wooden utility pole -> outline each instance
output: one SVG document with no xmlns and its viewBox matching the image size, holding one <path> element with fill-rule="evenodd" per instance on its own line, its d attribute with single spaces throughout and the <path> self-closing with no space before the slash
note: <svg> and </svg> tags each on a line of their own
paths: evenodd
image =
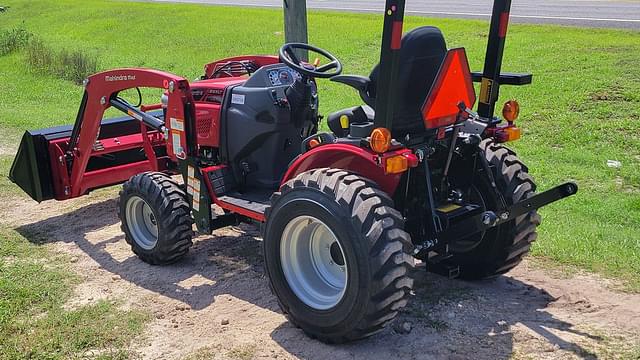
<svg viewBox="0 0 640 360">
<path fill-rule="evenodd" d="M 285 42 L 290 43 L 294 42 L 301 43 L 308 43 L 307 18 L 307 13 L 306 0 L 284 0 L 284 14 L 285 36 Z M 300 60 L 308 61 L 308 54 L 305 50 L 303 53 L 296 54 L 302 59 Z"/>
</svg>

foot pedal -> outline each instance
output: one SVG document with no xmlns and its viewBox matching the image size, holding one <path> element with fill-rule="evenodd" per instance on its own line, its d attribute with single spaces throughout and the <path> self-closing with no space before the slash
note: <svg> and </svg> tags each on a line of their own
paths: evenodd
<svg viewBox="0 0 640 360">
<path fill-rule="evenodd" d="M 236 186 L 231 169 L 225 166 L 220 166 L 211 171 L 206 172 L 213 189 L 216 196 L 221 196 L 235 189 Z"/>
</svg>

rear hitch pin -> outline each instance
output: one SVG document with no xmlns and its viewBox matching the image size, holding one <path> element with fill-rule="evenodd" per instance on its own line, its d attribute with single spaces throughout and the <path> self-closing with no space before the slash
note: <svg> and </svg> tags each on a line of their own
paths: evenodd
<svg viewBox="0 0 640 360">
<path fill-rule="evenodd" d="M 432 239 L 434 240 L 427 240 L 418 245 L 417 244 L 414 248 L 413 254 L 416 255 L 424 251 L 428 251 L 434 248 L 438 245 L 438 243 L 437 239 Z"/>
</svg>

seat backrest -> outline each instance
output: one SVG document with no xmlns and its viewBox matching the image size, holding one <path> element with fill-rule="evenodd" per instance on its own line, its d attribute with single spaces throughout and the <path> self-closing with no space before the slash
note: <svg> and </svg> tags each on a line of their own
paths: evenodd
<svg viewBox="0 0 640 360">
<path fill-rule="evenodd" d="M 402 37 L 399 71 L 398 78 L 396 82 L 396 89 L 392 92 L 395 98 L 393 126 L 391 130 L 395 138 L 411 133 L 425 131 L 421 113 L 421 109 L 436 77 L 447 52 L 447 48 L 443 34 L 437 27 L 425 26 L 414 29 Z M 371 82 L 369 86 L 370 97 L 375 98 L 379 68 L 378 64 L 373 70 L 370 76 Z"/>
</svg>

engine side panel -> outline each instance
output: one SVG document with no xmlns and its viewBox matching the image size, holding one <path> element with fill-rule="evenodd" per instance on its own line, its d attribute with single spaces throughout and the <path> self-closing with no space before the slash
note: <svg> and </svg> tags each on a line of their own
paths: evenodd
<svg viewBox="0 0 640 360">
<path fill-rule="evenodd" d="M 223 99 L 230 86 L 238 85 L 244 83 L 247 79 L 242 76 L 237 78 L 228 78 L 214 79 L 195 82 L 192 85 L 192 93 L 195 102 L 196 116 L 196 124 L 198 145 L 216 148 L 220 147 L 220 122 Z"/>
</svg>

